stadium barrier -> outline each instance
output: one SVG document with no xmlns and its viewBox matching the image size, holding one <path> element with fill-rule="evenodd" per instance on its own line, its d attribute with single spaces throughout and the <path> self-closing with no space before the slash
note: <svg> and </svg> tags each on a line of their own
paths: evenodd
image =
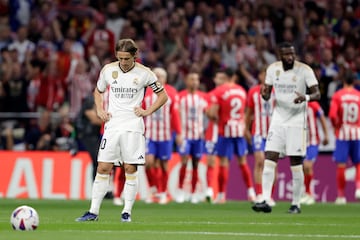
<svg viewBox="0 0 360 240">
<path fill-rule="evenodd" d="M 76 155 L 72 156 L 67 152 L 54 152 L 32 151 L 17 152 L 11 151 L 0 151 L 2 176 L 0 179 L 0 198 L 20 198 L 43 199 L 89 199 L 91 196 L 92 174 L 92 165 L 90 157 L 87 152 L 80 152 Z M 312 186 L 313 191 L 318 202 L 331 202 L 335 200 L 336 196 L 336 167 L 330 155 L 320 155 L 314 166 L 314 180 Z M 274 195 L 275 200 L 290 200 L 292 192 L 291 183 L 291 175 L 288 159 L 279 160 L 278 175 Z M 247 191 L 242 179 L 241 173 L 236 161 L 231 161 L 230 166 L 229 182 L 227 190 L 227 199 L 232 200 L 247 200 Z M 168 191 L 171 198 L 175 198 L 177 193 L 178 179 L 178 174 L 180 166 L 180 158 L 178 154 L 174 153 L 172 158 L 169 163 L 169 174 Z M 203 156 L 199 165 L 199 181 L 197 187 L 197 193 L 199 198 L 205 198 L 206 184 L 206 160 Z M 355 175 L 355 168 L 349 166 L 346 171 L 346 196 L 348 201 L 355 201 L 354 195 L 355 187 L 354 181 Z M 138 199 L 145 199 L 147 192 L 147 182 L 143 166 L 139 170 L 140 189 Z M 184 188 L 188 198 L 190 195 L 191 173 L 191 165 L 189 161 Z M 248 155 L 248 162 L 252 170 L 253 168 L 254 160 L 252 155 Z M 215 193 L 217 190 L 217 186 L 215 186 Z M 214 171 L 217 173 L 217 166 Z"/>
</svg>

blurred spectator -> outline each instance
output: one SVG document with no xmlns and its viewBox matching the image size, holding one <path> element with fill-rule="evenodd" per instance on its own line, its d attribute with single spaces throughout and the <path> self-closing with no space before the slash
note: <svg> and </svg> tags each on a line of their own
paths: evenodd
<svg viewBox="0 0 360 240">
<path fill-rule="evenodd" d="M 169 63 L 166 70 L 168 75 L 167 76 L 167 82 L 174 87 L 178 91 L 185 89 L 184 76 L 180 70 L 178 65 L 176 62 L 172 62 L 170 63 Z"/>
<path fill-rule="evenodd" d="M 224 7 L 225 6 L 220 3 L 218 3 L 214 6 L 214 10 L 215 30 L 214 28 L 215 33 L 220 35 L 225 34 L 230 28 L 232 24 L 233 26 L 234 20 L 235 19 L 231 19 L 226 13 L 226 11 Z"/>
<path fill-rule="evenodd" d="M 8 26 L 8 21 L 6 18 L 2 17 L 0 17 L 0 50 L 9 46 L 12 41 L 11 35 L 11 31 L 9 25 Z M 1 57 L 0 60 L 1 62 Z"/>
<path fill-rule="evenodd" d="M 58 40 L 57 42 L 53 33 L 53 28 L 52 30 L 51 26 L 47 26 L 42 29 L 40 38 L 37 43 L 36 46 L 35 53 L 33 57 L 35 58 L 39 58 L 43 60 L 48 60 L 51 56 L 55 55 L 58 50 Z"/>
<path fill-rule="evenodd" d="M 28 33 L 29 29 L 25 26 L 20 26 L 17 31 L 16 38 L 9 46 L 9 50 L 16 50 L 18 53 L 18 59 L 19 63 L 23 64 L 25 60 L 28 55 L 33 53 L 35 49 L 35 44 L 28 39 Z"/>
<path fill-rule="evenodd" d="M 41 0 L 43 1 L 39 1 L 39 6 L 36 7 L 32 14 L 38 28 L 39 29 L 43 29 L 46 27 L 50 27 L 53 22 L 57 18 L 58 14 L 57 4 L 56 1 L 48 0 Z"/>
<path fill-rule="evenodd" d="M 90 58 L 90 64 L 83 58 L 76 59 L 72 59 L 71 63 L 71 67 L 66 81 L 68 86 L 70 110 L 69 112 L 72 117 L 77 116 L 81 108 L 83 101 L 88 95 L 92 93 L 93 89 L 95 88 L 95 84 L 97 79 L 98 73 L 100 71 L 101 65 L 99 61 L 96 56 L 92 55 Z"/>
<path fill-rule="evenodd" d="M 6 106 L 5 111 L 10 112 L 28 112 L 27 99 L 27 88 L 28 82 L 22 70 L 22 66 L 16 62 L 12 62 L 11 67 L 11 71 L 9 80 L 3 82 L 3 87 L 5 94 L 6 98 L 5 105 Z"/>
<path fill-rule="evenodd" d="M 76 154 L 76 150 L 74 150 L 75 138 L 75 129 L 73 125 L 68 116 L 67 109 L 64 109 L 63 112 L 60 117 L 61 117 L 59 124 L 55 127 L 54 132 L 52 148 L 53 150 L 58 151 L 71 151 L 69 150 L 75 151 Z"/>
<path fill-rule="evenodd" d="M 12 31 L 18 31 L 18 29 L 29 24 L 30 19 L 31 15 L 31 9 L 32 11 L 34 1 L 30 0 L 10 0 L 9 3 L 10 17 L 9 15 L 10 23 L 10 24 Z"/>
<path fill-rule="evenodd" d="M 320 92 L 321 92 L 321 99 L 320 101 L 325 113 L 328 113 L 329 104 L 330 102 L 330 98 L 328 98 L 328 94 L 329 84 L 335 80 L 333 79 L 336 79 L 338 74 L 339 68 L 335 61 L 334 62 L 333 54 L 330 48 L 325 48 L 322 52 L 322 61 L 320 62 L 320 66 L 319 66 L 321 71 L 319 76 L 318 76 Z M 313 64 L 314 70 L 317 70 L 318 68 L 317 64 Z"/>
<path fill-rule="evenodd" d="M 119 40 L 122 33 L 124 27 L 125 27 L 129 24 L 127 20 L 121 16 L 118 5 L 116 1 L 109 1 L 106 6 L 106 20 L 105 25 L 107 29 L 111 31 L 114 35 L 115 42 Z"/>
<path fill-rule="evenodd" d="M 44 111 L 40 113 L 40 115 L 39 119 L 30 119 L 28 124 L 25 128 L 25 137 L 24 135 L 25 146 L 26 150 L 52 150 L 51 142 L 52 138 L 51 115 L 49 111 Z"/>
<path fill-rule="evenodd" d="M 221 56 L 222 60 L 222 64 L 227 67 L 230 68 L 235 71 L 238 65 L 237 63 L 236 54 L 237 45 L 236 44 L 236 38 L 232 32 L 228 33 L 227 32 L 226 39 L 223 41 L 221 41 L 221 51 L 222 55 Z"/>
<path fill-rule="evenodd" d="M 35 58 L 31 60 L 29 64 L 27 66 L 27 70 L 29 81 L 28 87 L 27 90 L 27 103 L 29 111 L 33 112 L 38 110 L 37 109 L 37 96 L 39 95 L 40 91 L 40 87 L 43 76 L 43 72 L 46 66 L 46 63 L 42 61 Z"/>
<path fill-rule="evenodd" d="M 277 59 L 276 55 L 272 52 L 272 50 L 269 45 L 269 41 L 267 37 L 261 35 L 257 37 L 255 41 L 255 46 L 257 53 L 257 64 L 256 68 L 259 70 L 260 70 L 269 65 L 277 60 Z"/>
</svg>

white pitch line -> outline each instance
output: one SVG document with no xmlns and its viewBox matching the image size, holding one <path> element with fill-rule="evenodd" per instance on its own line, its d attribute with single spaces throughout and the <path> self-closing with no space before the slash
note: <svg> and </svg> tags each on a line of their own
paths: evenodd
<svg viewBox="0 0 360 240">
<path fill-rule="evenodd" d="M 164 222 L 160 223 L 165 225 L 167 224 L 171 225 L 174 224 L 194 225 L 200 224 L 207 225 L 272 225 L 275 223 L 273 222 L 212 222 L 207 221 L 203 222 L 172 222 Z M 349 224 L 333 223 L 328 224 L 328 223 L 321 224 L 315 223 L 317 224 L 311 223 L 313 224 L 307 223 L 302 223 L 284 222 L 276 222 L 276 225 L 296 226 L 332 226 L 336 227 L 343 226 L 349 226 Z M 356 223 L 352 224 L 355 225 L 359 225 Z"/>
<path fill-rule="evenodd" d="M 124 233 L 143 233 L 159 235 L 202 235 L 225 236 L 243 236 L 266 237 L 286 237 L 290 238 L 294 237 L 311 238 L 321 238 L 344 239 L 360 239 L 360 235 L 338 235 L 316 234 L 288 234 L 266 233 L 244 232 L 243 233 L 235 232 L 206 232 L 200 231 L 202 232 L 182 231 L 135 231 L 123 230 L 125 231 L 119 230 L 100 230 L 96 231 L 96 230 L 91 231 L 87 230 L 82 230 L 78 231 L 72 230 L 67 230 L 64 232 L 78 232 L 111 233 L 115 232 Z"/>
</svg>

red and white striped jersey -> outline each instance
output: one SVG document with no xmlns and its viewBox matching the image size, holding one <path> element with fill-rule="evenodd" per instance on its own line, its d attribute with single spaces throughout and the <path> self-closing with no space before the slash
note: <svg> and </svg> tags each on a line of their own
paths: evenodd
<svg viewBox="0 0 360 240">
<path fill-rule="evenodd" d="M 244 88 L 239 85 L 235 84 L 224 84 L 215 88 L 212 93 L 211 100 L 212 104 L 217 104 L 219 107 L 218 117 L 219 135 L 225 137 L 243 137 L 245 128 L 245 111 L 247 99 L 247 94 Z"/>
<path fill-rule="evenodd" d="M 320 139 L 318 129 L 318 124 L 317 119 L 321 117 L 324 113 L 319 103 L 315 101 L 312 101 L 308 103 L 307 114 L 307 120 L 308 136 L 307 134 L 308 145 L 319 145 L 320 141 Z"/>
<path fill-rule="evenodd" d="M 353 88 L 343 88 L 333 94 L 330 105 L 329 117 L 334 127 L 335 131 L 335 135 L 337 139 L 342 140 L 360 140 L 360 92 Z"/>
<path fill-rule="evenodd" d="M 196 91 L 195 93 L 190 93 L 186 90 L 184 90 L 179 93 L 179 107 L 183 136 L 185 139 L 196 140 L 204 138 L 204 128 L 205 114 L 205 110 L 208 106 L 208 102 L 204 93 L 200 91 Z"/>
<path fill-rule="evenodd" d="M 249 90 L 248 95 L 247 103 L 248 108 L 252 109 L 253 113 L 253 118 L 251 130 L 252 135 L 263 136 L 261 137 L 266 138 L 271 118 L 272 111 L 274 107 L 274 98 L 272 97 L 267 101 L 264 100 L 261 95 L 261 85 L 256 85 Z"/>
<path fill-rule="evenodd" d="M 217 142 L 218 136 L 218 124 L 215 122 L 211 120 L 208 120 L 208 123 L 205 130 L 205 139 L 206 141 Z"/>
<path fill-rule="evenodd" d="M 172 139 L 172 131 L 174 131 L 178 134 L 181 134 L 181 128 L 178 105 L 180 101 L 176 89 L 166 83 L 164 87 L 168 95 L 168 101 L 160 108 L 155 112 L 149 116 L 145 117 L 145 137 L 154 141 L 168 141 Z M 146 92 L 142 105 L 145 110 L 152 105 L 157 99 L 157 95 L 149 88 Z"/>
</svg>

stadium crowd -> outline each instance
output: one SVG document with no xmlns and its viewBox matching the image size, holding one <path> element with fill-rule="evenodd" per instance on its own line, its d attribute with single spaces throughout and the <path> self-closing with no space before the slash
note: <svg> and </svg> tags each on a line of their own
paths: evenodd
<svg viewBox="0 0 360 240">
<path fill-rule="evenodd" d="M 101 66 L 114 60 L 114 45 L 119 39 L 126 38 L 134 39 L 139 49 L 138 61 L 151 68 L 161 67 L 166 70 L 168 84 L 180 91 L 186 89 L 185 78 L 189 72 L 198 72 L 200 79 L 200 89 L 205 92 L 213 90 L 215 86 L 213 79 L 218 68 L 229 68 L 235 72 L 237 82 L 247 91 L 258 83 L 258 74 L 267 66 L 277 60 L 275 51 L 277 43 L 285 41 L 293 43 L 299 59 L 312 67 L 318 77 L 321 94 L 320 104 L 326 114 L 328 113 L 330 100 L 334 92 L 341 87 L 345 72 L 350 69 L 357 74 L 357 80 L 360 81 L 360 6 L 358 1 L 325 0 L 313 1 L 262 0 L 188 1 L 135 0 L 131 1 L 61 0 L 14 0 L 0 2 L 0 128 L 1 132 L 0 149 L 11 150 L 69 150 L 76 151 L 78 147 L 82 148 L 81 142 L 75 145 L 79 116 L 84 100 L 93 92 Z"/>
</svg>

